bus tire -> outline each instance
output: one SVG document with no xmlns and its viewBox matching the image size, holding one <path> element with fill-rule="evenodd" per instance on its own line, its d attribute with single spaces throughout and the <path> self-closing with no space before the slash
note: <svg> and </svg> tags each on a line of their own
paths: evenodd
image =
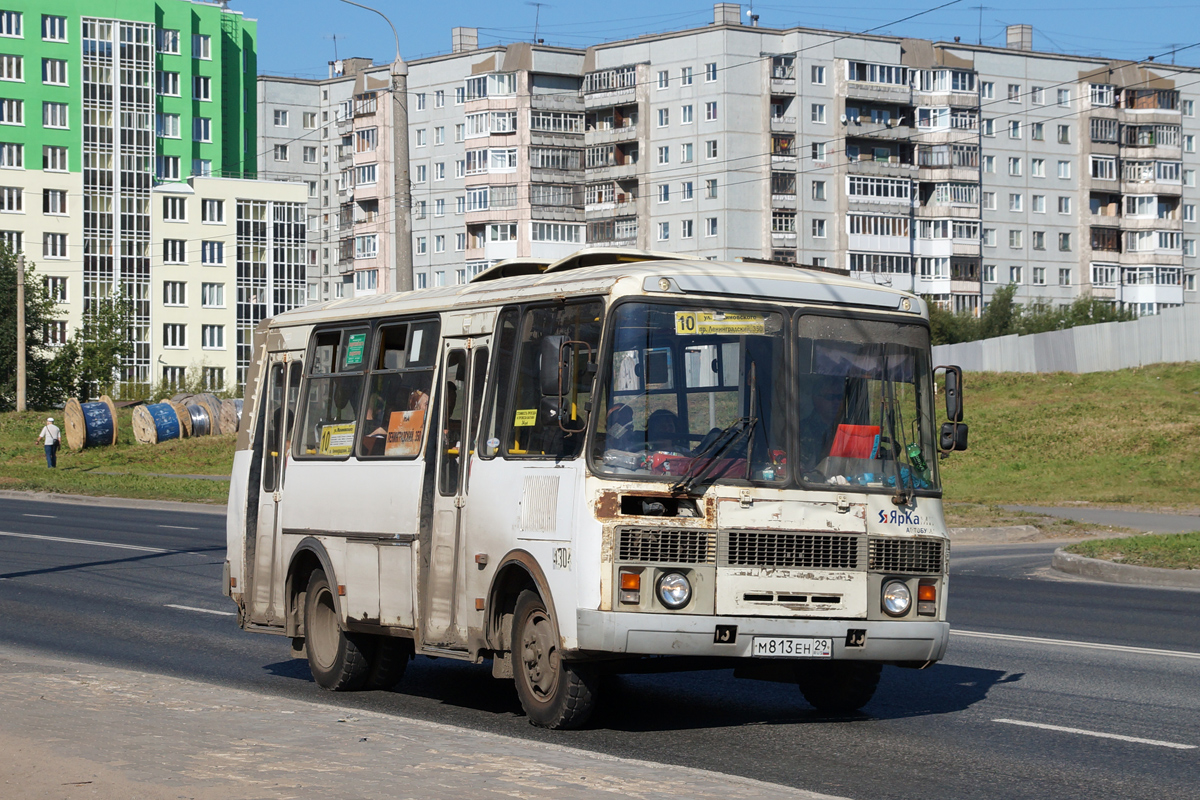
<svg viewBox="0 0 1200 800">
<path fill-rule="evenodd" d="M 879 681 L 882 667 L 879 663 L 847 661 L 830 661 L 798 665 L 797 680 L 801 692 L 808 703 L 822 713 L 843 714 L 858 711 L 872 699 Z"/>
<path fill-rule="evenodd" d="M 322 569 L 314 569 L 310 576 L 305 594 L 304 616 L 307 659 L 314 679 L 322 688 L 333 691 L 353 691 L 363 688 L 369 675 L 371 643 L 368 637 L 347 633 L 341 629 L 332 587 Z"/>
<path fill-rule="evenodd" d="M 405 672 L 407 664 L 414 652 L 413 641 L 405 638 L 379 637 L 370 661 L 370 666 L 365 686 L 369 690 L 389 690 L 401 681 Z"/>
<path fill-rule="evenodd" d="M 575 729 L 585 724 L 594 709 L 596 696 L 596 672 L 591 668 L 562 659 L 559 652 L 557 629 L 544 601 L 536 592 L 525 590 L 518 597 L 513 618 L 512 641 L 512 660 L 515 686 L 522 706 L 532 725 L 553 729 Z"/>
</svg>

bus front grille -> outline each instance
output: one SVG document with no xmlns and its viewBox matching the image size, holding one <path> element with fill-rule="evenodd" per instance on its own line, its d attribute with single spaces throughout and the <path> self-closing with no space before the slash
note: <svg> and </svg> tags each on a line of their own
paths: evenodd
<svg viewBox="0 0 1200 800">
<path fill-rule="evenodd" d="M 667 562 L 675 564 L 710 564 L 715 562 L 714 531 L 698 529 L 659 529 L 636 527 L 623 527 L 618 530 L 618 561 L 649 562 Z"/>
<path fill-rule="evenodd" d="M 722 565 L 777 568 L 857 570 L 862 559 L 860 549 L 861 535 L 845 535 L 802 532 L 764 531 L 723 531 L 724 549 Z"/>
<path fill-rule="evenodd" d="M 906 574 L 940 574 L 943 570 L 943 540 L 915 539 L 898 539 L 870 538 L 869 543 L 869 570 L 875 572 Z"/>
</svg>

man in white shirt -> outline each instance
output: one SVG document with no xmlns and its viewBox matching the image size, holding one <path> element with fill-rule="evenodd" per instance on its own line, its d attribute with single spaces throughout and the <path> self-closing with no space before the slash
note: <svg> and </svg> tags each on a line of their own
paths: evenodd
<svg viewBox="0 0 1200 800">
<path fill-rule="evenodd" d="M 44 426 L 41 430 L 37 440 L 40 442 L 44 440 L 45 454 L 48 468 L 56 468 L 56 455 L 61 439 L 61 431 L 54 423 L 53 417 L 48 417 Z"/>
</svg>

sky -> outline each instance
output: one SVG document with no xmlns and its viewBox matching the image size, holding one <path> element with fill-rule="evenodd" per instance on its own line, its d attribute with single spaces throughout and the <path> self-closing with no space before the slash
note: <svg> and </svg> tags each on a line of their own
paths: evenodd
<svg viewBox="0 0 1200 800">
<path fill-rule="evenodd" d="M 782 4 L 754 3 L 762 27 L 785 28 L 800 26 L 850 32 L 866 32 L 950 41 L 957 35 L 965 42 L 1004 46 L 1006 24 L 1032 24 L 1035 50 L 1133 60 L 1156 56 L 1156 61 L 1200 67 L 1200 3 L 1171 0 L 1141 4 L 1111 0 L 1053 0 L 1034 6 L 1031 0 L 898 0 L 862 0 L 863 5 L 819 4 Z M 386 14 L 397 27 L 402 56 L 407 60 L 449 52 L 452 26 L 477 27 L 481 46 L 533 40 L 535 33 L 548 44 L 575 47 L 641 35 L 705 26 L 712 21 L 713 3 L 678 0 L 631 0 L 527 2 L 523 0 L 440 2 L 430 6 L 393 0 L 360 0 Z M 231 0 L 230 6 L 259 21 L 259 74 L 327 78 L 327 62 L 337 57 L 362 56 L 390 64 L 397 48 L 390 29 L 380 16 L 337 0 Z M 751 7 L 743 2 L 743 15 Z"/>
</svg>

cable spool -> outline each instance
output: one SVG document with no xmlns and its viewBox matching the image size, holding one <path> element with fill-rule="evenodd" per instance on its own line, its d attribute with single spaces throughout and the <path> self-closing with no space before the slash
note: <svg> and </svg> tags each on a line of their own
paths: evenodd
<svg viewBox="0 0 1200 800">
<path fill-rule="evenodd" d="M 208 393 L 194 395 L 188 404 L 195 404 L 203 406 L 208 413 L 209 425 L 208 435 L 220 435 L 224 432 L 221 422 L 221 402 L 215 395 Z"/>
<path fill-rule="evenodd" d="M 193 434 L 191 417 L 186 407 L 182 402 L 168 401 L 175 411 L 180 424 L 180 434 L 181 438 L 191 437 Z"/>
<path fill-rule="evenodd" d="M 220 426 L 222 435 L 229 435 L 237 433 L 239 428 L 240 408 L 237 403 L 241 401 L 229 400 L 222 400 L 220 408 Z"/>
<path fill-rule="evenodd" d="M 80 403 L 75 397 L 68 400 L 64 407 L 65 433 L 67 445 L 71 450 L 78 451 L 89 447 L 108 446 L 116 443 L 117 433 L 116 409 L 111 399 L 106 395 L 96 402 Z"/>
<path fill-rule="evenodd" d="M 168 403 L 162 403 L 138 406 L 134 409 L 132 419 L 134 439 L 141 444 L 155 444 L 174 439 L 182 438 L 183 432 L 175 407 Z"/>
<path fill-rule="evenodd" d="M 185 406 L 191 421 L 191 436 L 206 436 L 211 434 L 211 422 L 208 410 L 204 405 L 198 404 L 189 404 Z"/>
</svg>

